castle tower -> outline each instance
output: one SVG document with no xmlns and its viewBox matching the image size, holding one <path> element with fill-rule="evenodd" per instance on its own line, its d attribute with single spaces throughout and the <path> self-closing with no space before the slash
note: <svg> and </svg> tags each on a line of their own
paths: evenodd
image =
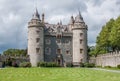
<svg viewBox="0 0 120 81">
<path fill-rule="evenodd" d="M 87 62 L 87 25 L 85 25 L 85 23 L 80 13 L 79 11 L 79 13 L 75 18 L 74 24 L 72 28 L 73 36 L 73 64 L 74 66 L 78 66 L 81 64 L 79 63 L 83 63 Z"/>
<path fill-rule="evenodd" d="M 30 61 L 32 65 L 33 66 L 37 66 L 37 63 L 41 61 L 44 61 L 44 49 L 43 51 L 44 47 L 44 26 L 41 20 L 40 21 L 40 17 L 37 8 L 35 12 L 36 13 L 34 13 L 32 18 L 28 24 L 28 55 L 30 55 Z"/>
</svg>

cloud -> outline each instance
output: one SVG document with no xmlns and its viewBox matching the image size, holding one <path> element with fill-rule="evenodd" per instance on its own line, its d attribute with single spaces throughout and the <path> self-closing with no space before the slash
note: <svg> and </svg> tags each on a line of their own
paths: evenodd
<svg viewBox="0 0 120 81">
<path fill-rule="evenodd" d="M 99 33 L 101 29 L 102 26 L 111 18 L 117 18 L 120 14 L 120 1 L 118 0 L 59 0 L 61 1 L 55 0 L 38 0 L 37 3 L 37 7 L 39 11 L 40 15 L 44 12 L 45 14 L 45 20 L 50 23 L 54 23 L 55 24 L 61 20 L 63 21 L 63 24 L 68 24 L 69 20 L 71 15 L 76 16 L 74 15 L 78 14 L 78 10 L 79 8 L 81 12 L 84 19 L 84 20 L 88 26 L 88 44 L 91 45 L 95 45 L 96 37 Z M 36 2 L 33 0 L 17 0 L 19 1 L 13 0 L 0 0 L 0 22 L 0 53 L 2 53 L 2 51 L 7 49 L 10 48 L 27 48 L 27 24 L 28 22 L 31 18 L 36 6 L 35 7 Z"/>
</svg>

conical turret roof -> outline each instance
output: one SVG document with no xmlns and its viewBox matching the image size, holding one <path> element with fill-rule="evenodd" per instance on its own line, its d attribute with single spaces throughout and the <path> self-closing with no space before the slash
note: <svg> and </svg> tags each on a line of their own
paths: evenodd
<svg viewBox="0 0 120 81">
<path fill-rule="evenodd" d="M 75 18 L 75 23 L 79 23 L 84 22 L 83 17 L 81 15 L 80 10 L 79 13 Z"/>
<path fill-rule="evenodd" d="M 38 12 L 37 7 L 33 15 L 34 20 L 35 19 L 40 19 L 40 16 Z"/>
</svg>

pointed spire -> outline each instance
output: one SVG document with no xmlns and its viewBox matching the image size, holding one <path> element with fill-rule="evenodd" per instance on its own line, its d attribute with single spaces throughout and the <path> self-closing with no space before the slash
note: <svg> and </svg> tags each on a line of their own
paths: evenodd
<svg viewBox="0 0 120 81">
<path fill-rule="evenodd" d="M 74 18 L 72 14 L 70 21 L 69 20 L 69 24 L 74 24 Z"/>
<path fill-rule="evenodd" d="M 40 19 L 40 18 L 37 8 L 36 9 L 33 15 L 34 20 L 35 19 Z"/>
<path fill-rule="evenodd" d="M 83 18 L 79 9 L 79 13 L 75 18 L 75 23 L 79 23 L 84 22 Z"/>
<path fill-rule="evenodd" d="M 45 16 L 43 12 L 42 14 L 42 21 L 44 24 L 44 16 Z"/>
</svg>

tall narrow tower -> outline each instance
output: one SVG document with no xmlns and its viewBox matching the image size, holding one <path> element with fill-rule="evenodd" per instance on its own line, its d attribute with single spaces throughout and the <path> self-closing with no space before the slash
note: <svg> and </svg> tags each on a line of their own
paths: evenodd
<svg viewBox="0 0 120 81">
<path fill-rule="evenodd" d="M 35 12 L 36 13 L 34 13 L 32 18 L 28 24 L 28 55 L 30 55 L 30 61 L 32 65 L 33 66 L 37 66 L 37 63 L 41 61 L 44 61 L 44 25 L 40 19 L 40 18 L 37 8 Z"/>
<path fill-rule="evenodd" d="M 74 26 L 72 27 L 73 35 L 73 65 L 75 66 L 79 66 L 81 62 L 82 63 L 88 62 L 87 61 L 87 26 L 84 21 L 79 11 L 79 14 L 75 17 Z"/>
</svg>

